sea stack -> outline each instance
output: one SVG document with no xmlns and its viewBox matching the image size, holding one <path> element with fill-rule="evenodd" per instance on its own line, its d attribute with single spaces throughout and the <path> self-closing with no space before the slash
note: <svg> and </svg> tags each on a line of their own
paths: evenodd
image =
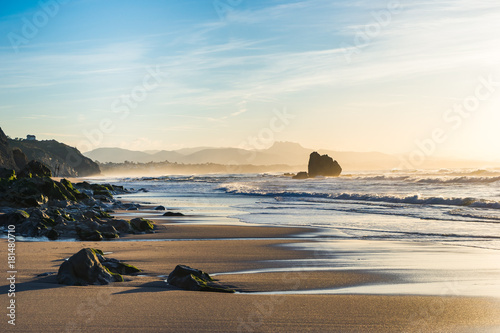
<svg viewBox="0 0 500 333">
<path fill-rule="evenodd" d="M 340 175 L 342 171 L 342 169 L 339 164 L 327 155 L 321 155 L 316 152 L 310 154 L 308 166 L 308 175 L 311 179 L 317 176 L 331 176 L 336 177 Z"/>
<path fill-rule="evenodd" d="M 308 166 L 308 172 L 303 171 L 298 173 L 291 178 L 296 179 L 302 179 L 313 178 L 317 176 L 324 176 L 337 177 L 342 173 L 342 169 L 338 162 L 327 155 L 321 155 L 316 152 L 310 154 Z"/>
</svg>

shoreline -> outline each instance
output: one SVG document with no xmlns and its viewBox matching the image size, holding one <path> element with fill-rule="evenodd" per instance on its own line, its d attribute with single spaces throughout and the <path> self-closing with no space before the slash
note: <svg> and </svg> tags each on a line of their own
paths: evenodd
<svg viewBox="0 0 500 333">
<path fill-rule="evenodd" d="M 290 263 L 323 260 L 321 252 L 313 248 L 299 248 L 298 243 L 314 243 L 305 235 L 319 233 L 320 229 L 302 227 L 235 225 L 184 222 L 180 219 L 155 219 L 147 214 L 149 206 L 145 210 L 116 212 L 121 218 L 142 216 L 156 222 L 156 234 L 127 234 L 119 240 L 100 241 L 17 242 L 18 272 L 16 301 L 19 307 L 15 327 L 0 325 L 6 331 L 37 332 L 42 327 L 57 331 L 109 331 L 124 332 L 168 330 L 233 332 L 284 331 L 367 331 L 376 332 L 399 331 L 492 331 L 500 329 L 500 300 L 486 297 L 353 294 L 344 295 L 314 294 L 287 294 L 281 293 L 302 290 L 314 292 L 323 289 L 373 286 L 379 283 L 398 283 L 398 275 L 360 269 L 310 270 L 289 271 Z M 36 275 L 56 271 L 62 261 L 84 247 L 98 248 L 111 256 L 144 270 L 138 276 L 126 276 L 126 281 L 103 286 L 92 286 L 79 287 L 58 285 L 54 274 L 41 277 Z M 222 284 L 235 288 L 239 292 L 231 294 L 185 291 L 167 285 L 164 280 L 177 264 L 183 264 L 206 271 Z M 6 299 L 6 285 L 1 285 L 0 294 Z M 0 246 L 7 248 L 7 240 L 0 239 Z M 335 257 L 342 258 L 347 253 L 337 253 Z M 283 272 L 271 271 L 282 267 Z M 254 269 L 261 272 L 247 274 Z"/>
<path fill-rule="evenodd" d="M 189 241 L 158 242 L 154 241 L 132 242 L 107 241 L 99 242 L 18 242 L 19 283 L 17 325 L 5 331 L 20 329 L 29 332 L 39 331 L 40 327 L 49 327 L 54 330 L 85 331 L 116 331 L 124 332 L 165 330 L 243 332 L 304 330 L 323 331 L 369 331 L 376 332 L 399 331 L 485 331 L 500 328 L 500 304 L 498 300 L 476 297 L 349 295 L 287 295 L 254 293 L 282 289 L 317 289 L 323 287 L 339 287 L 374 283 L 391 279 L 390 275 L 348 271 L 242 274 L 213 275 L 221 284 L 238 286 L 244 293 L 230 294 L 185 291 L 171 288 L 162 280 L 178 264 L 186 264 L 213 274 L 277 266 L 275 260 L 306 260 L 314 256 L 313 252 L 292 250 L 279 244 L 294 244 L 294 240 L 259 239 L 210 241 L 201 239 Z M 34 277 L 38 274 L 57 270 L 60 262 L 84 247 L 99 248 L 113 257 L 141 268 L 143 272 L 127 281 L 103 286 L 74 287 L 58 285 L 54 276 Z M 265 233 L 272 229 L 266 227 L 251 227 Z M 5 296 L 5 286 L 1 286 L 1 294 Z M 193 226 L 185 225 L 186 233 Z M 4 247 L 6 242 L 2 240 L 0 246 Z M 203 226 L 207 231 L 212 226 Z"/>
</svg>

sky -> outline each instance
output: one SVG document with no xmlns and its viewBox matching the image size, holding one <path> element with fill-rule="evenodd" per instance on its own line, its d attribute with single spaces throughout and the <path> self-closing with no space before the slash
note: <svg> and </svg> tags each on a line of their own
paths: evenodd
<svg viewBox="0 0 500 333">
<path fill-rule="evenodd" d="M 86 151 L 101 147 L 118 147 L 136 150 L 175 149 L 200 146 L 266 148 L 276 141 L 297 142 L 308 148 L 344 151 L 377 151 L 404 155 L 410 160 L 426 156 L 500 161 L 500 3 L 496 0 L 388 0 L 384 1 L 320 0 L 195 0 L 172 1 L 148 0 L 64 0 L 16 1 L 1 1 L 0 11 L 0 127 L 12 138 L 35 134 L 39 140 L 54 139 Z"/>
</svg>

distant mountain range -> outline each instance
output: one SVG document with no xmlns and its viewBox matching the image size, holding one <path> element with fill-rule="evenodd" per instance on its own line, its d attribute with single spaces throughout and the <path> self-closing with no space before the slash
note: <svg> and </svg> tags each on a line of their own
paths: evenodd
<svg viewBox="0 0 500 333">
<path fill-rule="evenodd" d="M 187 148 L 176 150 L 163 150 L 135 151 L 119 148 L 100 148 L 84 153 L 85 156 L 100 163 L 122 163 L 126 161 L 136 163 L 165 162 L 195 165 L 210 163 L 222 165 L 242 165 L 269 166 L 286 165 L 294 167 L 297 171 L 306 170 L 310 152 L 317 151 L 321 154 L 327 154 L 337 161 L 345 171 L 354 170 L 384 170 L 402 168 L 402 156 L 376 152 L 348 152 L 306 148 L 297 143 L 287 142 L 277 142 L 268 149 L 256 150 L 248 150 L 237 148 L 221 148 L 201 147 Z M 490 166 L 480 161 L 441 159 L 428 157 L 423 164 L 414 168 L 482 168 Z"/>
<path fill-rule="evenodd" d="M 212 148 L 206 147 L 188 148 L 170 151 L 165 150 L 159 151 L 135 151 L 119 148 L 100 148 L 84 153 L 84 155 L 100 163 L 122 163 L 126 161 L 138 163 L 161 162 L 167 161 L 172 163 L 195 164 L 213 163 L 227 165 L 260 165 L 264 166 L 275 165 L 284 165 L 297 166 L 297 169 L 306 169 L 309 156 L 315 149 L 305 148 L 298 143 L 284 142 L 276 142 L 271 148 L 260 150 L 248 150 L 236 148 Z M 317 150 L 322 154 L 327 154 L 338 161 L 344 169 L 384 169 L 397 167 L 399 162 L 398 156 L 375 152 L 343 152 L 324 150 Z"/>
</svg>

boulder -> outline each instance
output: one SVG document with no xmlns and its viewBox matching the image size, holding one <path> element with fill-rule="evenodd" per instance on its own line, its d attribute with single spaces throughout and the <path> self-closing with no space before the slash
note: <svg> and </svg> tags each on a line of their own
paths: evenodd
<svg viewBox="0 0 500 333">
<path fill-rule="evenodd" d="M 307 179 L 308 177 L 308 173 L 306 172 L 298 172 L 296 175 L 292 176 L 292 179 Z"/>
<path fill-rule="evenodd" d="M 47 238 L 50 240 L 57 240 L 59 238 L 59 234 L 56 230 L 53 229 L 49 230 L 46 234 Z"/>
<path fill-rule="evenodd" d="M 169 284 L 186 290 L 199 291 L 224 292 L 233 293 L 234 290 L 220 285 L 214 282 L 214 280 L 209 274 L 197 269 L 192 268 L 188 266 L 182 265 L 177 265 L 173 271 L 168 275 L 167 282 Z"/>
<path fill-rule="evenodd" d="M 184 216 L 184 214 L 179 212 L 173 212 L 169 211 L 165 213 L 164 212 L 163 216 Z"/>
<path fill-rule="evenodd" d="M 136 267 L 135 266 L 120 262 L 119 260 L 111 258 L 105 258 L 101 256 L 98 256 L 101 261 L 102 265 L 104 266 L 112 273 L 123 275 L 128 275 L 140 272 L 142 271 Z"/>
<path fill-rule="evenodd" d="M 310 154 L 308 166 L 308 176 L 312 178 L 319 176 L 332 176 L 336 177 L 340 175 L 342 171 L 342 169 L 339 164 L 327 155 L 321 155 L 316 152 Z"/>
<path fill-rule="evenodd" d="M 58 271 L 57 280 L 59 284 L 72 285 L 103 285 L 118 281 L 123 281 L 123 277 L 119 274 L 110 272 L 110 270 L 104 267 L 99 259 L 98 255 L 102 256 L 103 252 L 97 249 L 85 248 L 72 256 L 66 261 L 62 263 Z"/>
<path fill-rule="evenodd" d="M 16 233 L 17 233 L 25 237 L 36 237 L 45 236 L 49 230 L 48 230 L 47 226 L 43 221 L 36 219 L 29 219 L 25 221 L 22 224 L 16 228 Z"/>
<path fill-rule="evenodd" d="M 111 225 L 120 233 L 130 233 L 133 231 L 129 221 L 124 220 L 120 219 L 114 219 L 107 222 Z"/>
<path fill-rule="evenodd" d="M 167 209 L 163 206 L 161 205 L 154 208 L 156 210 L 165 210 Z"/>
<path fill-rule="evenodd" d="M 154 228 L 154 223 L 150 220 L 149 220 L 142 218 L 135 218 L 130 221 L 130 224 L 133 229 L 139 232 L 153 232 Z"/>
<path fill-rule="evenodd" d="M 19 177 L 22 178 L 43 177 L 51 177 L 52 173 L 48 167 L 44 164 L 38 161 L 32 160 L 19 172 Z"/>
<path fill-rule="evenodd" d="M 7 213 L 0 215 L 0 226 L 17 225 L 19 225 L 26 221 L 29 217 L 28 213 L 22 210 L 18 210 L 13 212 Z"/>
<path fill-rule="evenodd" d="M 5 169 L 7 168 L 0 167 L 0 179 L 10 180 L 14 180 L 16 179 L 16 175 L 14 170 L 10 169 Z"/>
</svg>

